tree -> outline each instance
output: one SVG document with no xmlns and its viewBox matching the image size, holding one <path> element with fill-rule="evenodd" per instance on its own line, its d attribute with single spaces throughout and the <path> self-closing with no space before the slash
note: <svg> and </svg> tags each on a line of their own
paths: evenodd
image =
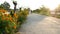
<svg viewBox="0 0 60 34">
<path fill-rule="evenodd" d="M 60 18 L 60 3 L 56 9 L 55 7 L 55 17 L 56 17 Z"/>
<path fill-rule="evenodd" d="M 4 9 L 3 8 L 0 4 L 0 9 Z"/>
<path fill-rule="evenodd" d="M 9 10 L 10 6 L 8 2 L 5 1 L 2 5 L 1 3 L 1 6 L 4 7 L 4 9 Z"/>
<path fill-rule="evenodd" d="M 50 11 L 48 7 L 47 9 L 43 4 L 42 8 L 41 6 L 40 9 L 33 10 L 33 12 L 43 15 L 50 15 Z"/>
<path fill-rule="evenodd" d="M 31 12 L 40 13 L 40 10 L 38 9 L 34 10 Z"/>
<path fill-rule="evenodd" d="M 48 7 L 47 9 L 44 5 L 40 8 L 40 14 L 45 15 L 50 15 L 50 11 Z"/>
</svg>

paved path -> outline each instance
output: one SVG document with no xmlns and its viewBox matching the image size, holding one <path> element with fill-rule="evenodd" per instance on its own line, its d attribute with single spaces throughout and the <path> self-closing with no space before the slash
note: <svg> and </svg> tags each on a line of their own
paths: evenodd
<svg viewBox="0 0 60 34">
<path fill-rule="evenodd" d="M 25 32 L 20 34 L 60 34 L 60 19 L 58 19 L 51 17 L 44 16 L 36 14 L 32 14 L 28 15 L 26 23 L 24 23 L 19 31 L 21 32 Z"/>
</svg>

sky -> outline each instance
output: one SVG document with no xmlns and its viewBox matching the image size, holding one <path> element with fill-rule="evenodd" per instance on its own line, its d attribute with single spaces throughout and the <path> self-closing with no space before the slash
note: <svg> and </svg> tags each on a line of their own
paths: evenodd
<svg viewBox="0 0 60 34">
<path fill-rule="evenodd" d="M 60 5 L 60 0 L 14 0 L 15 1 L 17 1 L 17 8 L 24 7 L 24 8 L 27 7 L 28 9 L 28 7 L 33 10 L 39 8 L 43 5 L 49 8 L 51 9 L 49 10 L 52 10 L 58 6 L 59 3 Z M 12 7 L 9 7 L 13 9 L 14 7 L 14 6 L 12 2 L 13 0 L 5 0 L 0 0 L 0 4 L 1 4 L 5 1 L 7 1 L 10 5 Z"/>
</svg>

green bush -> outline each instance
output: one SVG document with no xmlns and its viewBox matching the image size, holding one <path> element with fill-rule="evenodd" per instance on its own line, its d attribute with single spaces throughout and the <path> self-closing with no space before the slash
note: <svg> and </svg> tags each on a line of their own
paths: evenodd
<svg viewBox="0 0 60 34">
<path fill-rule="evenodd" d="M 8 10 L 0 9 L 0 34 L 13 34 L 18 31 L 18 29 L 24 21 L 25 21 L 28 14 L 28 11 L 23 11 L 15 13 L 13 13 L 13 11 L 9 14 L 5 14 L 7 11 Z"/>
</svg>

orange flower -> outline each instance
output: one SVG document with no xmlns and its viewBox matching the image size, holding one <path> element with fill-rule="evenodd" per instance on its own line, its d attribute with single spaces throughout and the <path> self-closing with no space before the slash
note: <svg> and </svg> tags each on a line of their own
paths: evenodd
<svg viewBox="0 0 60 34">
<path fill-rule="evenodd" d="M 9 18 L 6 18 L 6 20 L 9 20 Z"/>
<path fill-rule="evenodd" d="M 17 18 L 18 18 L 17 14 L 15 13 L 14 12 L 14 17 Z"/>
<path fill-rule="evenodd" d="M 17 16 L 15 12 L 14 15 L 15 18 Z"/>
<path fill-rule="evenodd" d="M 18 16 L 15 16 L 15 18 L 18 18 Z"/>
<path fill-rule="evenodd" d="M 5 13 L 5 10 L 1 11 L 4 13 Z"/>
<path fill-rule="evenodd" d="M 2 12 L 1 9 L 0 12 Z"/>
<path fill-rule="evenodd" d="M 13 26 L 14 29 L 16 29 L 16 26 Z"/>
<path fill-rule="evenodd" d="M 13 21 L 12 17 L 8 18 L 11 20 L 9 21 Z"/>
<path fill-rule="evenodd" d="M 0 12 L 5 13 L 6 11 L 7 10 L 1 9 Z"/>
<path fill-rule="evenodd" d="M 9 14 L 4 14 L 5 16 L 9 16 Z"/>
</svg>

